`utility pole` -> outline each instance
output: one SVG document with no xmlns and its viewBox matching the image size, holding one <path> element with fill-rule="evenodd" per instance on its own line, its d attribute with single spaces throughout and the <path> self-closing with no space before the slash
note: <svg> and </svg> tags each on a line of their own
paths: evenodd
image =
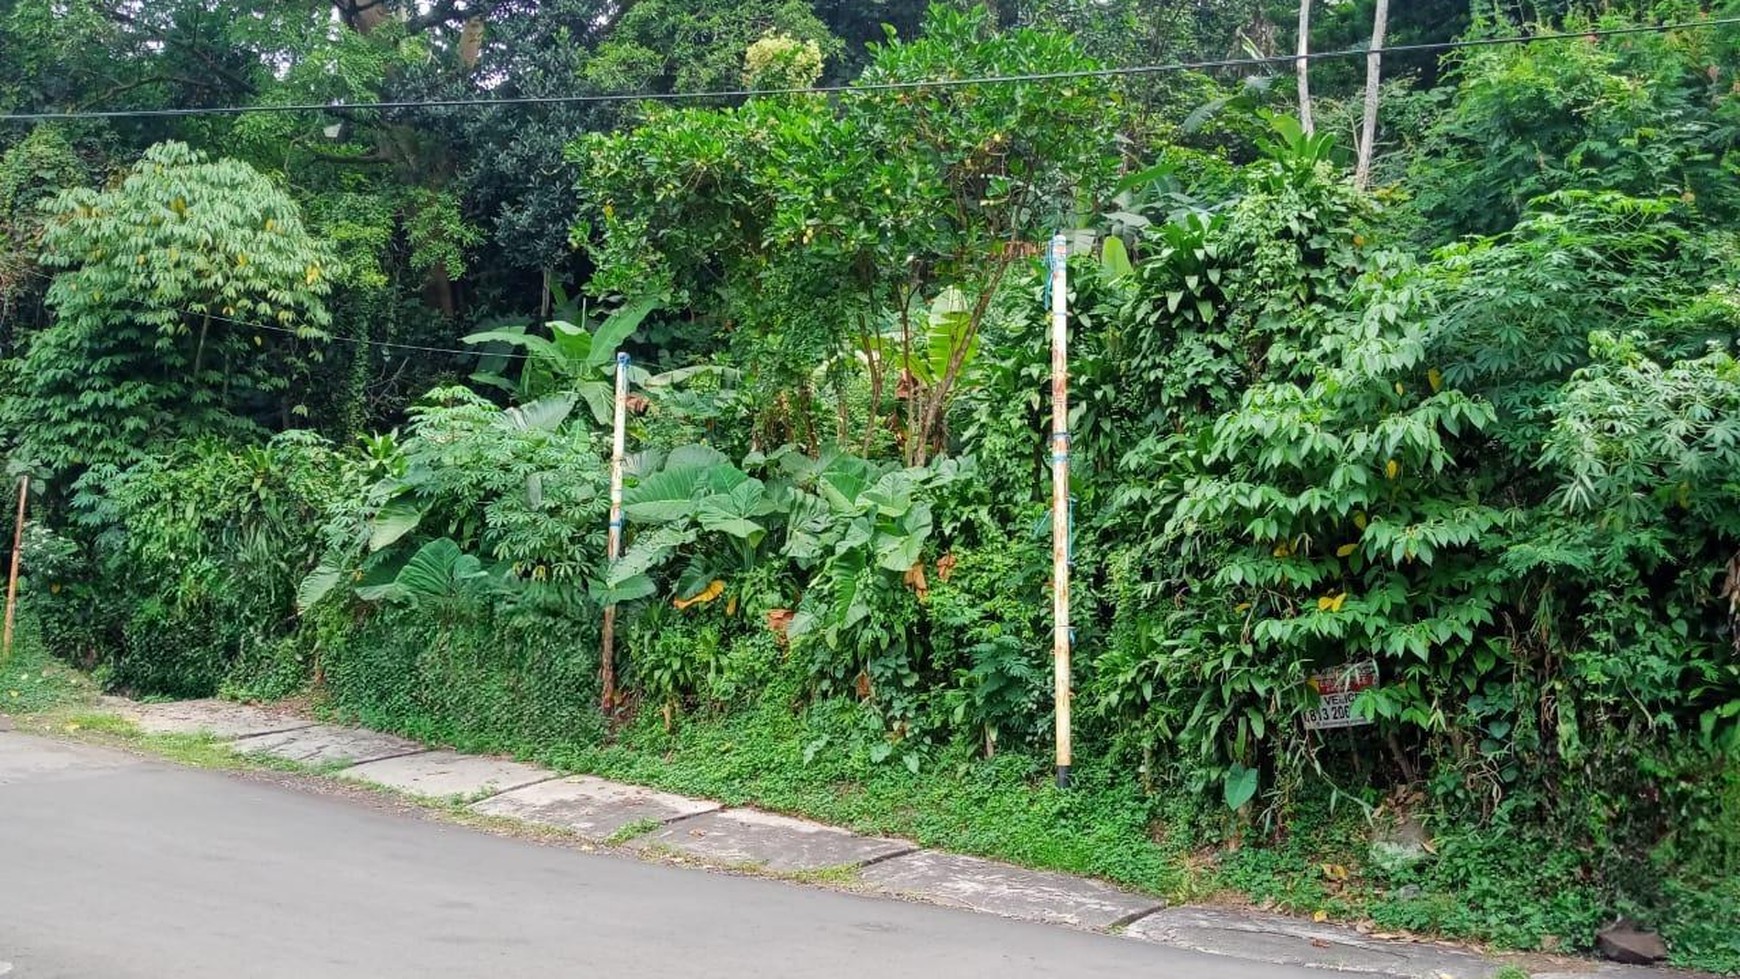
<svg viewBox="0 0 1740 979">
<path fill-rule="evenodd" d="M 625 449 L 626 404 L 628 389 L 628 354 L 618 352 L 616 362 L 612 455 L 610 475 L 610 510 L 607 543 L 607 558 L 612 565 L 620 557 L 623 525 L 623 484 Z M 614 713 L 616 702 L 614 644 L 616 605 L 612 603 L 604 608 L 601 632 L 601 706 L 606 715 Z"/>
<path fill-rule="evenodd" d="M 1363 191 L 1369 184 L 1378 120 L 1381 72 L 1381 52 L 1386 39 L 1388 0 L 1376 0 L 1371 43 L 1368 50 L 1363 119 L 1355 173 L 1355 187 Z"/>
<path fill-rule="evenodd" d="M 1067 292 L 1067 240 L 1061 233 L 1052 238 L 1049 257 L 1052 330 L 1052 491 L 1054 626 L 1054 671 L 1056 783 L 1060 789 L 1069 787 L 1071 762 L 1071 704 L 1070 549 L 1070 493 L 1069 480 L 1070 434 L 1068 428 Z"/>
<path fill-rule="evenodd" d="M 10 660 L 14 630 L 18 583 L 21 563 L 22 537 L 25 523 L 27 502 L 30 478 L 27 473 L 20 478 L 18 501 L 5 604 L 3 632 L 0 636 L 0 664 Z"/>
<path fill-rule="evenodd" d="M 1314 132 L 1308 80 L 1310 14 L 1311 0 L 1300 0 L 1299 6 L 1296 68 L 1299 109 L 1301 127 L 1306 135 L 1312 135 Z"/>
</svg>

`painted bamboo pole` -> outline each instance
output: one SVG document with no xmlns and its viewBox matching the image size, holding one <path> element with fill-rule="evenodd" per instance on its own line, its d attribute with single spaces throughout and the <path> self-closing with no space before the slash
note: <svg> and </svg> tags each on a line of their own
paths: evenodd
<svg viewBox="0 0 1740 979">
<path fill-rule="evenodd" d="M 1061 789 L 1069 786 L 1071 761 L 1071 643 L 1069 578 L 1071 513 L 1069 477 L 1070 440 L 1068 417 L 1067 299 L 1067 241 L 1061 233 L 1052 239 L 1049 258 L 1052 329 L 1052 477 L 1054 664 L 1056 783 Z"/>
<path fill-rule="evenodd" d="M 607 543 L 607 560 L 613 564 L 620 556 L 622 545 L 623 517 L 622 508 L 625 447 L 625 431 L 629 356 L 625 353 L 617 353 L 616 362 L 612 454 L 610 476 L 610 510 Z M 613 603 L 604 608 L 601 635 L 601 701 L 603 710 L 608 715 L 614 712 L 616 705 L 614 646 L 616 607 Z"/>
<path fill-rule="evenodd" d="M 14 630 L 18 582 L 21 564 L 22 536 L 24 528 L 30 476 L 25 475 L 20 478 L 18 501 L 5 604 L 3 635 L 0 639 L 0 662 L 10 661 Z"/>
</svg>

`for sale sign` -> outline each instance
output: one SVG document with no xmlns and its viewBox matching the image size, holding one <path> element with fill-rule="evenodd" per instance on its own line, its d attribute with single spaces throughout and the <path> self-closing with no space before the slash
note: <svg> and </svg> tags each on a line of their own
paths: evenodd
<svg viewBox="0 0 1740 979">
<path fill-rule="evenodd" d="M 1377 663 L 1371 659 L 1325 670 L 1312 675 L 1306 682 L 1320 694 L 1320 705 L 1305 714 L 1306 729 L 1318 730 L 1342 728 L 1372 723 L 1367 719 L 1356 716 L 1350 711 L 1354 699 L 1362 691 L 1376 686 L 1378 682 Z"/>
</svg>

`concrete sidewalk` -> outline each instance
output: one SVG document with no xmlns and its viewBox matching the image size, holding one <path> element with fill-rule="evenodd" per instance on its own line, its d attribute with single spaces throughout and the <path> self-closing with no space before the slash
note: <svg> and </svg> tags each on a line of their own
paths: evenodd
<svg viewBox="0 0 1740 979">
<path fill-rule="evenodd" d="M 327 725 L 285 710 L 212 701 L 149 704 L 106 697 L 102 705 L 149 733 L 204 734 L 226 741 L 233 751 L 309 764 L 333 775 L 428 799 L 458 803 L 474 813 L 560 830 L 584 840 L 725 870 L 760 872 L 836 884 L 856 891 L 954 907 L 1012 918 L 1119 934 L 1134 940 L 1255 961 L 1411 979 L 1486 979 L 1506 963 L 1464 949 L 1431 943 L 1378 940 L 1350 928 L 1240 910 L 1164 906 L 1160 900 L 1093 880 L 931 850 L 903 840 L 867 837 L 810 821 L 584 776 L 565 777 L 559 772 L 500 758 L 460 754 L 373 731 Z M 1662 979 L 1675 973 L 1573 959 L 1535 957 L 1521 964 L 1535 977 L 1599 976 L 1614 979 Z"/>
</svg>

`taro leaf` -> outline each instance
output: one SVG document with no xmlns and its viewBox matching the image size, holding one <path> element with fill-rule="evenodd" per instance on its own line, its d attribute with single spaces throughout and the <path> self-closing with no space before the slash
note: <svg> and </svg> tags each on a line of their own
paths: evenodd
<svg viewBox="0 0 1740 979">
<path fill-rule="evenodd" d="M 855 457 L 842 455 L 830 461 L 818 476 L 817 487 L 825 499 L 837 510 L 849 512 L 858 510 L 862 505 L 859 498 L 875 476 L 875 468 L 866 461 Z"/>
<path fill-rule="evenodd" d="M 671 449 L 666 464 L 666 468 L 706 468 L 721 465 L 729 464 L 730 460 L 725 454 L 710 446 L 703 444 L 688 444 Z"/>
<path fill-rule="evenodd" d="M 720 494 L 729 493 L 751 480 L 748 475 L 733 465 L 726 463 L 708 467 L 703 474 L 701 485 L 707 494 Z"/>
<path fill-rule="evenodd" d="M 320 601 L 342 581 L 345 573 L 344 568 L 337 557 L 329 555 L 299 584 L 296 596 L 296 607 L 298 612 L 305 612 Z"/>
<path fill-rule="evenodd" d="M 881 515 L 889 517 L 901 517 L 913 506 L 912 496 L 917 482 L 912 473 L 906 470 L 896 470 L 884 474 L 872 487 L 861 494 L 860 503 L 874 506 Z"/>
<path fill-rule="evenodd" d="M 405 496 L 391 500 L 384 504 L 370 521 L 368 547 L 371 552 L 378 551 L 395 543 L 416 528 L 425 513 L 420 501 L 413 497 Z"/>
<path fill-rule="evenodd" d="M 440 538 L 424 543 L 395 577 L 395 581 L 412 599 L 457 599 L 473 594 L 488 575 L 475 555 L 463 553 L 458 544 L 449 538 Z"/>
<path fill-rule="evenodd" d="M 502 421 L 507 427 L 518 430 L 538 430 L 548 432 L 555 432 L 572 412 L 576 402 L 576 396 L 572 391 L 547 396 L 519 406 L 505 409 L 502 414 Z"/>
<path fill-rule="evenodd" d="M 668 467 L 645 478 L 623 493 L 624 513 L 629 519 L 641 523 L 665 523 L 690 517 L 694 512 L 696 494 L 708 469 L 694 466 Z"/>
<path fill-rule="evenodd" d="M 1223 796 L 1228 809 L 1236 811 L 1252 800 L 1257 792 L 1259 781 L 1259 772 L 1255 769 L 1233 764 L 1224 777 Z"/>
<path fill-rule="evenodd" d="M 834 526 L 832 515 L 826 504 L 818 496 L 794 490 L 787 520 L 787 538 L 785 554 L 805 566 L 823 555 L 824 537 Z"/>
<path fill-rule="evenodd" d="M 931 513 L 927 503 L 920 502 L 914 505 L 904 518 L 897 523 L 898 531 L 892 534 L 886 531 L 878 533 L 876 547 L 878 565 L 887 570 L 905 573 L 917 563 L 932 529 Z"/>
<path fill-rule="evenodd" d="M 602 582 L 595 580 L 589 581 L 589 592 L 592 598 L 601 605 L 614 605 L 648 597 L 656 592 L 656 586 L 650 577 L 644 574 L 634 574 L 618 580 Z"/>
<path fill-rule="evenodd" d="M 702 498 L 698 503 L 697 514 L 700 524 L 705 530 L 724 533 L 756 544 L 766 532 L 766 528 L 750 519 L 760 513 L 765 496 L 765 486 L 760 480 L 746 477 L 726 493 L 715 493 Z"/>
</svg>

